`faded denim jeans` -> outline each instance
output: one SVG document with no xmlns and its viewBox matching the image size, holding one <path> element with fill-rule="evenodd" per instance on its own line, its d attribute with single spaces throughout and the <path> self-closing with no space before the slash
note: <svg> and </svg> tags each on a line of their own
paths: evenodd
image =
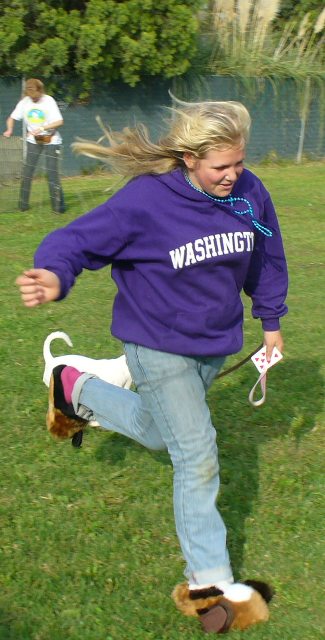
<svg viewBox="0 0 325 640">
<path fill-rule="evenodd" d="M 45 156 L 46 169 L 52 210 L 58 213 L 63 213 L 65 209 L 64 197 L 60 179 L 59 166 L 59 162 L 61 150 L 61 145 L 49 144 L 39 144 L 27 142 L 27 155 L 23 166 L 19 200 L 19 208 L 26 211 L 29 207 L 29 203 L 32 181 L 38 161 L 41 155 Z"/>
<path fill-rule="evenodd" d="M 185 575 L 192 584 L 204 584 L 233 579 L 226 544 L 226 528 L 215 505 L 219 487 L 219 473 L 216 432 L 211 422 L 210 412 L 206 400 L 206 392 L 224 362 L 224 358 L 208 357 L 187 357 L 161 352 L 126 342 L 125 349 L 128 365 L 138 393 L 119 388 L 85 374 L 78 379 L 73 390 L 73 404 L 80 417 L 97 420 L 101 426 L 129 437 L 148 448 L 158 450 L 168 449 L 174 469 L 174 511 L 177 534 L 186 563 Z"/>
</svg>

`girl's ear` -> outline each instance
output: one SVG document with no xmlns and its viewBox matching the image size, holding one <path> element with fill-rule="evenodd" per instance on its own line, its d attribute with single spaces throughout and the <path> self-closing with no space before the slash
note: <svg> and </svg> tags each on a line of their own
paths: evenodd
<svg viewBox="0 0 325 640">
<path fill-rule="evenodd" d="M 194 169 L 196 164 L 197 160 L 193 154 L 189 152 L 185 152 L 183 155 L 183 159 L 185 164 L 188 169 Z"/>
</svg>

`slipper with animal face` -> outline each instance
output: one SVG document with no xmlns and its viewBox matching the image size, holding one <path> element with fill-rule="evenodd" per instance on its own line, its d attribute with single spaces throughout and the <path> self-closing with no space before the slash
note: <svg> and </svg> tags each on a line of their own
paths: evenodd
<svg viewBox="0 0 325 640">
<path fill-rule="evenodd" d="M 87 422 L 76 415 L 72 403 L 67 403 L 64 396 L 63 387 L 61 379 L 61 373 L 65 366 L 59 365 L 53 369 L 50 381 L 49 390 L 49 400 L 46 421 L 47 429 L 55 439 L 66 439 L 71 438 L 73 446 L 80 447 L 82 443 L 83 428 L 86 426 Z"/>
<path fill-rule="evenodd" d="M 187 583 L 177 585 L 173 591 L 172 596 L 178 609 L 185 615 L 199 617 L 204 632 L 219 634 L 235 629 L 243 630 L 257 623 L 267 621 L 269 617 L 269 610 L 267 604 L 271 599 L 273 595 L 272 589 L 265 583 L 252 580 L 248 580 L 244 583 L 232 583 L 224 592 L 214 586 L 206 589 L 190 590 Z"/>
</svg>

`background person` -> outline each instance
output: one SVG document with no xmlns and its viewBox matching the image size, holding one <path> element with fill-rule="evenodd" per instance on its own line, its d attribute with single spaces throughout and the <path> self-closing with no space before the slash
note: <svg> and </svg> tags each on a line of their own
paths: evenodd
<svg viewBox="0 0 325 640">
<path fill-rule="evenodd" d="M 43 152 L 45 158 L 47 175 L 52 209 L 56 214 L 65 212 L 64 198 L 59 173 L 59 162 L 62 139 L 57 129 L 63 125 L 62 115 L 54 98 L 45 94 L 43 83 L 38 79 L 31 78 L 25 82 L 24 96 L 18 103 L 6 122 L 7 128 L 3 135 L 8 138 L 12 135 L 15 121 L 23 120 L 26 126 L 27 134 L 27 152 L 23 167 L 18 208 L 22 211 L 29 210 L 29 202 L 32 179 L 40 156 Z"/>
<path fill-rule="evenodd" d="M 118 291 L 113 308 L 112 334 L 123 342 L 128 364 L 137 393 L 115 387 L 70 367 L 54 369 L 54 395 L 50 392 L 49 428 L 54 431 L 65 414 L 70 436 L 81 428 L 80 419 L 95 419 L 105 428 L 121 433 L 152 449 L 168 449 L 174 469 L 174 510 L 177 532 L 186 565 L 185 573 L 192 596 L 211 587 L 225 591 L 234 580 L 226 543 L 226 528 L 215 504 L 220 482 L 216 437 L 205 395 L 228 355 L 241 351 L 243 340 L 243 310 L 241 290 L 251 297 L 253 317 L 261 319 L 269 361 L 274 347 L 284 350 L 279 319 L 286 314 L 287 269 L 279 227 L 270 195 L 257 177 L 244 167 L 245 148 L 250 126 L 250 116 L 242 104 L 234 102 L 204 102 L 173 109 L 169 133 L 155 144 L 142 125 L 119 133 L 107 132 L 109 146 L 83 142 L 75 144 L 75 151 L 106 160 L 118 173 L 133 178 L 105 203 L 61 229 L 54 231 L 43 240 L 35 255 L 35 268 L 26 271 L 16 279 L 24 304 L 32 307 L 65 297 L 83 269 L 97 270 L 110 264 Z"/>
</svg>

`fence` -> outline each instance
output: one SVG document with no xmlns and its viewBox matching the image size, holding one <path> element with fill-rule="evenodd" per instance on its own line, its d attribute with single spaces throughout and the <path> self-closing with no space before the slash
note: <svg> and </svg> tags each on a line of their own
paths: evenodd
<svg viewBox="0 0 325 640">
<path fill-rule="evenodd" d="M 117 83 L 96 87 L 87 104 L 67 104 L 64 99 L 64 91 L 55 97 L 61 109 L 64 119 L 62 173 L 66 177 L 93 171 L 96 167 L 96 161 L 74 155 L 71 150 L 71 144 L 78 137 L 95 140 L 102 134 L 96 120 L 97 115 L 115 130 L 139 121 L 146 124 L 154 137 L 163 132 L 166 112 L 162 107 L 171 105 L 169 89 L 178 97 L 191 101 L 204 99 L 225 100 L 240 100 L 249 108 L 253 122 L 252 132 L 247 155 L 248 162 L 259 162 L 272 154 L 290 159 L 296 159 L 301 139 L 301 121 L 299 113 L 299 100 L 294 82 L 289 80 L 283 81 L 275 89 L 271 82 L 266 81 L 259 91 L 252 92 L 231 78 L 213 76 L 200 82 L 179 80 L 169 83 L 153 79 L 133 88 Z M 304 134 L 304 154 L 314 159 L 325 158 L 324 118 L 324 108 L 319 89 L 315 88 L 312 97 Z M 2 159 L 0 163 L 0 184 L 7 180 L 11 171 L 13 176 L 19 176 L 22 161 L 21 144 L 3 139 L 0 148 Z M 21 78 L 0 80 L 0 125 L 4 131 L 6 119 L 21 96 Z M 21 123 L 16 123 L 15 133 L 18 137 L 22 135 Z"/>
</svg>

